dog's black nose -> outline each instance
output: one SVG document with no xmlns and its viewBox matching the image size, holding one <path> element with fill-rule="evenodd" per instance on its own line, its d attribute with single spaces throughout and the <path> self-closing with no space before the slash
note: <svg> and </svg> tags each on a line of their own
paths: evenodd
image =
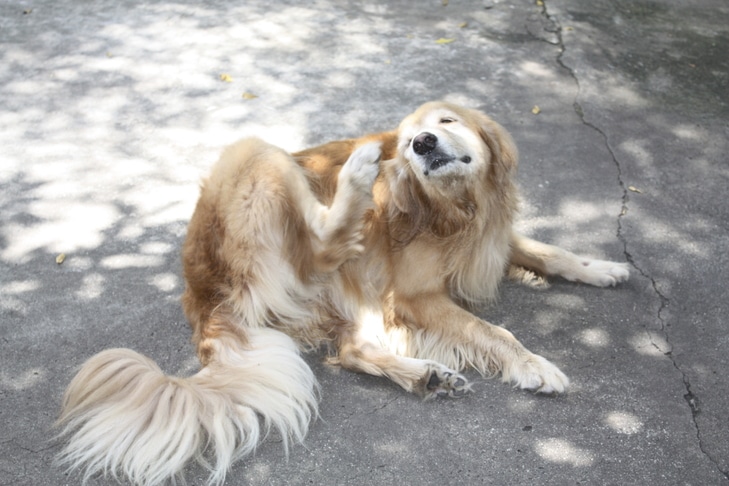
<svg viewBox="0 0 729 486">
<path fill-rule="evenodd" d="M 413 141 L 413 149 L 416 154 L 420 155 L 424 155 L 429 153 L 435 149 L 437 145 L 438 140 L 436 136 L 428 132 L 423 132 L 415 137 Z"/>
</svg>

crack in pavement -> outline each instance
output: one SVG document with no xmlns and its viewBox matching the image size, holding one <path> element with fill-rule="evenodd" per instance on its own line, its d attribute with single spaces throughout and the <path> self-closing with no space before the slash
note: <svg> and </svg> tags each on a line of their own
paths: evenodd
<svg viewBox="0 0 729 486">
<path fill-rule="evenodd" d="M 396 393 L 391 397 L 387 399 L 383 403 L 368 410 L 354 410 L 350 412 L 345 412 L 345 420 L 349 420 L 353 417 L 363 415 L 371 415 L 375 414 L 379 411 L 384 409 L 393 403 L 397 401 L 400 397 L 400 393 Z"/>
<path fill-rule="evenodd" d="M 378 406 L 367 412 L 364 412 L 364 414 L 370 415 L 374 414 L 383 409 L 387 407 L 391 404 L 398 400 L 400 396 L 398 393 L 397 395 L 395 395 L 391 398 L 385 401 L 385 403 Z"/>
<path fill-rule="evenodd" d="M 544 30 L 556 36 L 556 43 L 534 34 L 527 28 L 528 34 L 539 40 L 558 47 L 560 51 L 556 57 L 557 64 L 571 76 L 575 83 L 577 90 L 573 103 L 573 108 L 583 125 L 587 126 L 601 136 L 616 168 L 618 184 L 622 192 L 620 213 L 617 218 L 617 229 L 616 236 L 623 246 L 623 252 L 627 261 L 639 274 L 650 282 L 653 291 L 659 302 L 659 306 L 656 317 L 660 326 L 659 330 L 670 349 L 664 351 L 653 339 L 652 333 L 646 329 L 650 342 L 655 348 L 669 359 L 673 367 L 680 373 L 686 393 L 682 395 L 690 410 L 698 444 L 700 450 L 725 478 L 729 480 L 729 472 L 722 469 L 718 461 L 706 450 L 697 417 L 701 414 L 701 405 L 698 396 L 694 394 L 688 374 L 682 370 L 672 352 L 673 346 L 668 332 L 664 313 L 670 303 L 670 299 L 661 291 L 657 282 L 648 272 L 638 265 L 629 250 L 628 239 L 624 232 L 623 219 L 628 212 L 629 190 L 624 180 L 621 164 L 610 142 L 608 135 L 600 128 L 586 119 L 584 111 L 579 101 L 580 91 L 580 82 L 574 70 L 562 60 L 566 49 L 562 34 L 563 30 L 559 22 L 548 10 L 547 1 L 541 0 L 541 14 L 547 22 L 551 23 L 554 28 Z"/>
</svg>

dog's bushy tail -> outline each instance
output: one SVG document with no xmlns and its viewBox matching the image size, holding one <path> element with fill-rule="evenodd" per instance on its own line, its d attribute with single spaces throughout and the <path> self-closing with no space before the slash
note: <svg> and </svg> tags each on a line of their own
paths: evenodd
<svg viewBox="0 0 729 486">
<path fill-rule="evenodd" d="M 248 329 L 245 342 L 228 336 L 215 342 L 216 351 L 211 362 L 194 376 L 183 378 L 166 376 L 153 361 L 133 351 L 125 349 L 110 349 L 93 356 L 84 364 L 67 389 L 58 426 L 62 427 L 61 435 L 70 439 L 57 460 L 72 469 L 85 468 L 85 480 L 99 473 L 119 479 L 125 475 L 132 483 L 149 486 L 181 477 L 182 468 L 191 460 L 197 461 L 210 471 L 208 483 L 218 485 L 222 483 L 232 462 L 252 451 L 271 428 L 279 431 L 286 449 L 291 441 L 301 442 L 316 411 L 316 381 L 311 370 L 301 357 L 294 342 L 283 333 L 270 329 Z"/>
</svg>

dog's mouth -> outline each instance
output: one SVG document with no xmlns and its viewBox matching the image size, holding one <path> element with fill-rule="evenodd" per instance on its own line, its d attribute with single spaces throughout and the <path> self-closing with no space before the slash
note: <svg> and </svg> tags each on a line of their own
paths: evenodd
<svg viewBox="0 0 729 486">
<path fill-rule="evenodd" d="M 431 159 L 427 161 L 427 167 L 423 173 L 427 176 L 430 172 L 435 171 L 444 166 L 454 161 L 456 159 L 452 157 L 437 157 Z"/>
<path fill-rule="evenodd" d="M 457 160 L 465 164 L 469 164 L 471 161 L 471 157 L 467 155 L 459 158 L 452 156 L 447 156 L 443 154 L 437 154 L 433 153 L 430 157 L 426 157 L 425 164 L 426 162 L 426 167 L 424 171 L 424 175 L 427 176 L 432 172 L 436 171 L 441 168 Z"/>
<path fill-rule="evenodd" d="M 470 155 L 458 156 L 447 150 L 441 145 L 436 134 L 430 132 L 424 131 L 410 140 L 412 150 L 416 156 L 420 157 L 423 164 L 423 173 L 426 177 L 431 173 L 437 171 L 443 167 L 448 165 L 455 161 L 459 161 L 465 164 L 469 164 L 472 160 Z"/>
</svg>

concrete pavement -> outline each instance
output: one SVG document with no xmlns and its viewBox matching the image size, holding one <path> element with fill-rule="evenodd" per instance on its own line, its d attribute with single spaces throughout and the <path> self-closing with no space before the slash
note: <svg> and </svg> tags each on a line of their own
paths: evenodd
<svg viewBox="0 0 729 486">
<path fill-rule="evenodd" d="M 499 302 L 482 315 L 510 329 L 527 347 L 557 363 L 574 382 L 569 394 L 556 398 L 536 396 L 471 374 L 477 392 L 462 400 L 423 403 L 384 380 L 329 368 L 315 355 L 308 358 L 322 385 L 321 419 L 311 427 L 305 446 L 293 448 L 287 460 L 275 436 L 263 444 L 254 456 L 235 465 L 226 484 L 280 485 L 459 484 L 528 485 L 602 484 L 729 485 L 729 359 L 727 353 L 729 255 L 729 142 L 729 5 L 720 0 L 680 1 L 481 0 L 406 2 L 266 1 L 0 0 L 0 485 L 76 485 L 82 478 L 51 466 L 60 447 L 51 430 L 64 389 L 77 366 L 94 353 L 110 347 L 130 347 L 154 359 L 169 373 L 190 374 L 197 365 L 179 298 L 183 287 L 178 253 L 197 195 L 197 185 L 224 145 L 246 135 L 257 135 L 291 150 L 389 128 L 424 101 L 443 98 L 483 109 L 511 131 L 521 151 L 520 180 L 524 198 L 521 228 L 530 235 L 588 255 L 631 263 L 632 280 L 614 289 L 598 289 L 557 281 L 543 291 L 506 283 Z M 201 484 L 206 471 L 192 468 L 187 475 L 190 484 Z M 96 477 L 89 484 L 114 484 Z"/>
</svg>

